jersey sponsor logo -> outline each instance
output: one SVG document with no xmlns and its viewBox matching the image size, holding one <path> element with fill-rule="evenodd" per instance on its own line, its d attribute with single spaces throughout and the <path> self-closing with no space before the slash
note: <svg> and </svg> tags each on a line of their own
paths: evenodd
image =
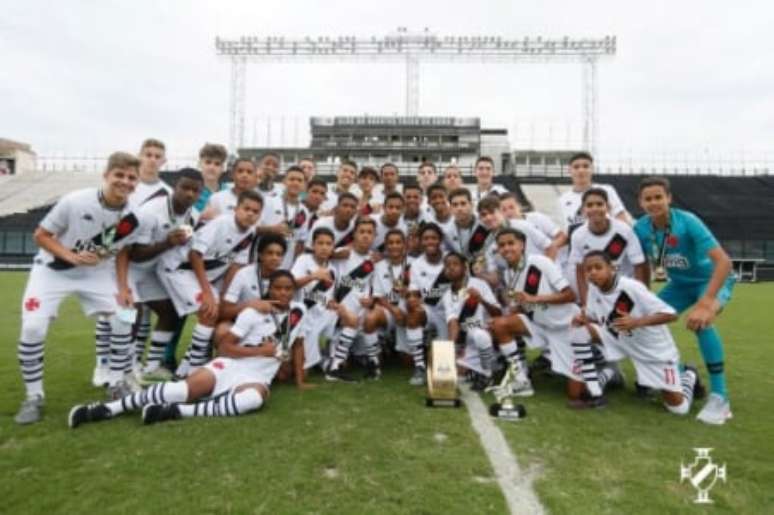
<svg viewBox="0 0 774 515">
<path fill-rule="evenodd" d="M 686 270 L 690 268 L 690 262 L 688 258 L 680 254 L 666 254 L 664 257 L 664 267 L 668 269 L 673 269 Z"/>
<path fill-rule="evenodd" d="M 40 302 L 38 298 L 34 297 L 30 297 L 24 302 L 24 306 L 25 310 L 30 312 L 35 311 L 40 308 Z"/>
<path fill-rule="evenodd" d="M 610 240 L 606 246 L 603 250 L 609 257 L 611 260 L 615 261 L 619 259 L 623 253 L 627 245 L 627 240 L 623 236 L 618 233 L 616 233 Z"/>
<path fill-rule="evenodd" d="M 106 246 L 103 242 L 103 235 L 114 233 L 113 240 L 107 243 L 107 250 L 112 252 L 115 251 L 114 245 L 124 239 L 135 231 L 139 225 L 139 221 L 134 213 L 128 213 L 115 224 L 101 231 L 89 239 L 83 240 L 77 240 L 71 250 L 73 253 L 86 252 L 91 252 L 95 253 L 99 250 L 104 250 Z M 53 261 L 47 266 L 54 270 L 68 270 L 76 266 L 58 257 L 54 257 Z"/>
<path fill-rule="evenodd" d="M 373 262 L 370 259 L 363 262 L 348 274 L 341 277 L 340 283 L 336 290 L 334 295 L 336 302 L 341 302 L 354 287 L 361 290 L 365 288 L 366 282 L 369 275 L 373 272 L 374 268 Z"/>
</svg>

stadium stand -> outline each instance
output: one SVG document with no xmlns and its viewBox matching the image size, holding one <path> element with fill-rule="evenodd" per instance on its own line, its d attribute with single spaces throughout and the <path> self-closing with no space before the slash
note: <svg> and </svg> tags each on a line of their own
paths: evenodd
<svg viewBox="0 0 774 515">
<path fill-rule="evenodd" d="M 59 197 L 67 192 L 100 184 L 101 173 L 95 172 L 71 171 L 42 172 L 38 171 L 27 173 L 6 178 L 0 189 L 0 216 L 16 213 L 21 213 L 40 206 L 54 203 Z"/>
</svg>

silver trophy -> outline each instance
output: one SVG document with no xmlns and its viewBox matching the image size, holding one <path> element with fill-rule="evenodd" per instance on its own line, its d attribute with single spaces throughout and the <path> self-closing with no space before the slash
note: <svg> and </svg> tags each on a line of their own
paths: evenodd
<svg viewBox="0 0 774 515">
<path fill-rule="evenodd" d="M 516 404 L 513 399 L 524 388 L 520 383 L 518 369 L 520 366 L 517 361 L 508 365 L 504 374 L 499 384 L 487 388 L 486 391 L 493 393 L 497 401 L 489 406 L 489 412 L 491 416 L 505 420 L 512 421 L 522 419 L 526 417 L 526 408 L 521 404 Z"/>
</svg>

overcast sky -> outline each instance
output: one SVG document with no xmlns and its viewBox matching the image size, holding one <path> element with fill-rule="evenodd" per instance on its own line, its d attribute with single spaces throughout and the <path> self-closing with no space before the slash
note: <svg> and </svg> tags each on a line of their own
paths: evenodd
<svg viewBox="0 0 774 515">
<path fill-rule="evenodd" d="M 30 143 L 41 154 L 56 152 L 99 154 L 118 149 L 136 150 L 143 137 L 155 136 L 167 142 L 170 156 L 192 155 L 204 141 L 228 141 L 229 65 L 214 55 L 215 35 L 356 36 L 387 35 L 400 25 L 421 31 L 426 26 L 439 35 L 491 35 L 507 37 L 618 36 L 618 55 L 600 64 L 600 151 L 609 153 L 633 151 L 745 151 L 749 154 L 774 155 L 774 9 L 769 2 L 650 1 L 646 2 L 596 1 L 341 1 L 122 1 L 106 0 L 78 1 L 0 0 L 0 107 L 0 136 Z M 581 74 L 579 65 L 433 65 L 422 67 L 420 114 L 481 117 L 485 126 L 510 128 L 513 140 L 521 146 L 574 145 L 581 137 Z M 404 67 L 398 64 L 270 64 L 249 67 L 246 142 L 266 143 L 266 118 L 272 118 L 274 144 L 280 141 L 280 117 L 285 117 L 284 143 L 307 137 L 309 115 L 402 114 L 404 107 Z"/>
</svg>

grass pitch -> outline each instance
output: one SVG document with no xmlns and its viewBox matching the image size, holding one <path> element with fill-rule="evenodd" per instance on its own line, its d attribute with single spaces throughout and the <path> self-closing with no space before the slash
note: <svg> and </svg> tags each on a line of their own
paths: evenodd
<svg viewBox="0 0 774 515">
<path fill-rule="evenodd" d="M 52 327 L 46 346 L 46 406 L 44 423 L 18 428 L 12 419 L 24 392 L 16 360 L 20 304 L 26 273 L 1 273 L 0 284 L 6 307 L 0 314 L 0 446 L 0 512 L 203 513 L 505 513 L 507 508 L 465 410 L 424 409 L 424 391 L 407 386 L 408 370 L 388 369 L 382 382 L 357 385 L 325 384 L 316 376 L 317 389 L 303 393 L 288 385 L 277 385 L 267 406 L 260 413 L 237 418 L 194 419 L 143 428 L 134 415 L 72 431 L 66 427 L 66 416 L 72 404 L 101 399 L 104 393 L 89 386 L 94 360 L 93 322 L 82 316 L 76 303 L 68 299 Z M 771 513 L 774 497 L 769 487 L 774 483 L 774 419 L 771 408 L 772 375 L 770 301 L 774 296 L 774 285 L 742 285 L 718 323 L 726 343 L 729 384 L 735 418 L 724 427 L 708 427 L 693 419 L 701 401 L 686 419 L 668 415 L 657 403 L 637 399 L 630 390 L 612 393 L 607 410 L 589 414 L 565 409 L 561 381 L 546 377 L 536 378 L 537 396 L 525 401 L 529 417 L 518 423 L 498 423 L 523 466 L 538 471 L 537 492 L 542 502 L 554 513 L 655 513 L 695 511 L 693 487 L 679 481 L 679 463 L 693 461 L 693 447 L 712 447 L 715 461 L 727 464 L 728 481 L 713 488 L 714 512 Z M 684 359 L 701 363 L 693 336 L 674 325 Z"/>
</svg>

